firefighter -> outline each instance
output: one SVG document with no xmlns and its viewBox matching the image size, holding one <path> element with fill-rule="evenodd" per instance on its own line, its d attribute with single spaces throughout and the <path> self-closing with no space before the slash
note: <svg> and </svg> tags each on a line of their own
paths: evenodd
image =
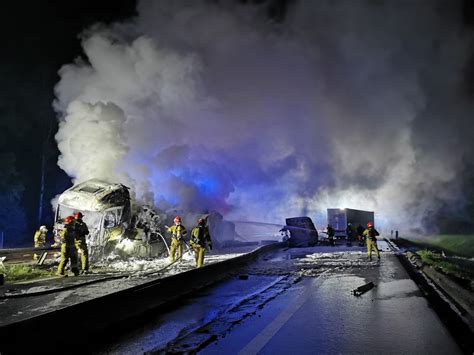
<svg viewBox="0 0 474 355">
<path fill-rule="evenodd" d="M 172 236 L 171 244 L 170 249 L 170 262 L 172 263 L 176 260 L 180 260 L 182 256 L 182 241 L 187 233 L 186 229 L 181 223 L 181 217 L 177 215 L 174 219 L 174 225 L 168 228 L 167 230 Z M 177 259 L 174 258 L 177 250 Z"/>
<path fill-rule="evenodd" d="M 61 257 L 57 272 L 57 275 L 62 276 L 68 276 L 64 273 L 66 264 L 70 261 L 70 265 L 71 269 L 75 276 L 79 276 L 79 271 L 77 265 L 77 250 L 75 244 L 75 235 L 74 216 L 67 216 L 65 219 L 65 223 L 64 228 L 61 232 L 60 236 L 61 242 Z"/>
<path fill-rule="evenodd" d="M 44 248 L 46 244 L 46 235 L 48 231 L 47 226 L 43 225 L 35 232 L 34 239 L 34 248 Z M 38 259 L 38 254 L 34 253 L 33 257 L 34 261 Z"/>
<path fill-rule="evenodd" d="M 212 243 L 209 232 L 205 219 L 200 218 L 198 222 L 197 226 L 192 229 L 191 236 L 190 244 L 194 251 L 196 262 L 197 269 L 203 266 L 205 252 L 207 247 L 212 251 Z"/>
<path fill-rule="evenodd" d="M 87 225 L 83 220 L 83 215 L 81 212 L 75 212 L 74 217 L 75 239 L 76 237 L 75 244 L 77 249 L 80 253 L 81 267 L 81 273 L 86 274 L 89 272 L 89 257 L 87 245 L 86 241 L 86 237 L 89 233 Z"/>
<path fill-rule="evenodd" d="M 364 238 L 363 234 L 364 230 L 363 226 L 360 223 L 357 227 L 356 231 L 357 233 L 357 238 L 359 242 L 359 246 L 364 246 Z"/>
<path fill-rule="evenodd" d="M 352 245 L 354 231 L 351 223 L 348 223 L 347 226 L 346 230 L 347 240 L 347 245 L 350 246 Z"/>
<path fill-rule="evenodd" d="M 335 232 L 333 228 L 329 223 L 327 226 L 327 234 L 329 243 L 331 246 L 335 246 L 334 238 L 335 234 Z"/>
<path fill-rule="evenodd" d="M 363 233 L 363 235 L 366 239 L 367 246 L 368 252 L 368 257 L 369 261 L 372 261 L 372 255 L 371 257 L 372 249 L 373 247 L 377 256 L 378 260 L 380 260 L 380 255 L 379 250 L 377 244 L 377 238 L 375 237 L 379 236 L 379 235 L 378 231 L 374 228 L 374 226 L 372 222 L 368 222 L 367 224 L 367 228 Z"/>
</svg>

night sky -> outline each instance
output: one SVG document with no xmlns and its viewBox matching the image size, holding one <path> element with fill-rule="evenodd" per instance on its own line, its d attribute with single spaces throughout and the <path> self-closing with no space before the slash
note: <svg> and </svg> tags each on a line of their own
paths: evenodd
<svg viewBox="0 0 474 355">
<path fill-rule="evenodd" d="M 57 72 L 62 65 L 81 55 L 81 49 L 79 35 L 84 29 L 97 22 L 119 21 L 135 15 L 135 1 L 86 1 L 69 2 L 59 1 L 43 1 L 33 2 L 25 1 L 11 2 L 7 5 L 3 4 L 1 31 L 3 35 L 0 74 L 2 86 L 0 97 L 0 158 L 2 169 L 0 176 L 0 230 L 5 232 L 5 246 L 29 243 L 33 232 L 42 223 L 52 228 L 53 214 L 50 202 L 53 197 L 71 185 L 71 180 L 57 165 L 58 151 L 54 136 L 58 128 L 57 116 L 53 109 L 54 87 L 59 79 Z M 42 163 L 43 159 L 45 175 L 44 184 L 44 194 L 41 200 Z M 44 209 L 40 211 L 40 199 Z"/>
<path fill-rule="evenodd" d="M 355 162 L 347 157 L 348 147 L 357 147 L 358 142 L 341 147 L 339 143 L 358 133 L 391 138 L 397 130 L 385 129 L 407 111 L 414 111 L 405 125 L 410 143 L 411 151 L 398 153 L 405 158 L 413 153 L 416 165 L 411 164 L 407 183 L 416 180 L 412 187 L 418 199 L 398 202 L 397 210 L 424 210 L 417 217 L 421 225 L 443 232 L 472 232 L 474 228 L 474 168 L 472 134 L 474 87 L 474 6 L 472 1 L 414 1 L 422 11 L 412 17 L 420 22 L 421 39 L 407 40 L 403 17 L 394 10 L 385 9 L 383 1 L 361 1 L 361 15 L 354 15 L 354 23 L 364 23 L 365 8 L 380 6 L 380 10 L 395 13 L 380 36 L 376 38 L 377 28 L 360 29 L 361 42 L 351 39 L 351 25 L 344 24 L 345 5 L 314 10 L 314 15 L 324 26 L 311 28 L 311 19 L 305 18 L 299 1 L 204 1 L 202 6 L 190 10 L 164 4 L 161 8 L 144 1 L 138 9 L 135 1 L 19 1 L 3 6 L 0 106 L 0 232 L 4 232 L 5 246 L 28 245 L 36 228 L 42 223 L 51 228 L 53 221 L 51 200 L 71 185 L 71 178 L 81 181 L 95 174 L 133 185 L 138 200 L 166 209 L 176 203 L 184 208 L 199 210 L 215 209 L 245 219 L 245 213 L 235 212 L 236 206 L 250 206 L 247 212 L 256 220 L 272 221 L 269 215 L 255 216 L 266 203 L 278 219 L 288 212 L 314 215 L 320 206 L 360 208 L 361 195 L 353 200 L 346 196 L 353 191 L 372 191 L 377 198 L 395 198 L 398 190 L 387 191 L 387 185 L 399 179 L 381 165 L 397 166 L 397 155 L 386 160 L 375 153 L 384 143 L 368 148 L 366 157 Z M 77 150 L 59 150 L 55 136 L 58 132 L 58 122 L 77 123 L 85 112 L 104 112 L 111 110 L 125 120 L 116 135 L 123 134 L 127 145 L 109 148 L 123 152 L 115 168 L 116 176 L 100 170 L 81 171 L 82 156 L 75 164 L 58 166 L 59 154 L 70 161 L 79 154 Z M 125 63 L 135 59 L 135 69 L 145 62 L 145 73 L 152 73 L 145 54 L 162 63 L 177 63 L 191 73 L 183 78 L 171 71 L 152 72 L 167 85 L 155 86 L 145 78 L 134 87 L 104 79 L 108 74 L 120 76 L 108 55 L 115 49 L 120 50 L 114 58 L 125 57 L 116 67 L 127 69 Z M 373 95 L 392 87 L 403 93 L 384 96 L 386 107 L 400 109 L 400 103 L 414 106 L 385 119 L 371 120 L 369 116 L 381 116 L 376 100 L 367 99 L 366 108 L 361 106 L 365 95 Z M 377 46 L 388 46 L 397 35 L 397 25 L 402 39 L 390 60 L 385 59 Z M 188 130 L 180 144 L 164 143 L 147 156 L 154 139 L 164 141 Z M 220 115 L 232 116 L 224 126 L 244 138 L 234 144 L 227 143 L 232 136 L 227 129 L 219 129 Z M 355 53 L 353 59 L 338 47 L 348 44 L 353 54 L 360 50 L 360 43 L 368 44 L 362 52 L 373 52 L 371 59 Z M 58 134 L 60 142 L 74 142 L 74 134 L 66 123 Z M 275 143 L 292 129 L 302 132 L 288 135 L 288 141 L 316 142 L 293 146 Z M 221 10 L 229 24 L 211 21 L 207 30 L 201 17 L 218 18 Z M 447 46 L 448 34 L 463 32 L 459 45 Z M 139 116 L 149 123 L 141 127 L 139 119 L 132 125 L 138 129 L 127 135 L 127 123 Z M 69 103 L 81 100 L 92 105 L 67 112 Z M 165 24 L 190 23 L 189 35 Z M 87 83 L 79 83 L 88 65 L 96 69 Z M 102 26 L 85 35 L 86 49 L 81 44 L 80 33 L 98 23 Z M 117 106 L 96 107 L 91 96 Z M 208 137 L 222 137 L 222 141 L 210 146 L 205 145 Z M 362 81 L 352 73 L 365 71 L 371 81 Z M 431 167 L 441 162 L 439 170 L 451 170 L 453 176 L 444 175 Z M 79 57 L 83 61 L 66 68 L 58 75 L 60 68 Z M 130 95 L 137 87 L 154 95 Z M 262 116 L 273 117 L 262 121 L 252 118 L 252 110 Z M 166 14 L 153 20 L 153 14 L 163 14 L 168 7 L 175 20 Z M 360 122 L 351 132 L 347 132 L 348 122 Z M 353 121 L 336 118 L 349 113 L 354 116 Z M 169 163 L 182 160 L 189 168 Z M 124 89 L 111 93 L 107 85 Z M 271 164 L 258 158 L 272 156 Z M 238 14 L 232 18 L 232 5 L 238 9 Z M 400 212 L 396 223 L 402 223 L 404 214 Z M 167 168 L 173 177 L 159 173 Z M 390 219 L 392 210 L 388 209 L 384 219 Z M 338 140 L 333 139 L 335 132 L 342 132 Z M 346 191 L 335 200 L 336 191 Z M 364 91 L 366 85 L 375 85 L 368 92 Z M 244 124 L 251 132 L 240 132 Z M 460 78 L 454 83 L 449 80 L 456 75 Z M 282 207 L 282 201 L 288 201 L 288 209 Z M 433 12 L 433 20 L 423 12 Z M 269 188 L 287 184 L 289 188 Z M 179 96 L 176 103 L 169 93 Z M 261 194 L 257 204 L 252 197 Z M 417 78 L 414 85 L 406 78 Z M 317 117 L 313 123 L 306 116 Z M 406 164 L 397 169 L 405 172 Z M 313 74 L 318 80 L 307 80 Z M 310 28 L 301 25 L 306 20 Z M 250 74 L 242 71 L 251 67 Z M 142 62 L 135 57 L 145 56 Z"/>
</svg>

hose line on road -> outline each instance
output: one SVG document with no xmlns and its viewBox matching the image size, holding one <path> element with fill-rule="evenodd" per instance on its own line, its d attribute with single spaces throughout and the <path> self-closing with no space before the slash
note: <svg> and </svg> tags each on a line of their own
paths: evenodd
<svg viewBox="0 0 474 355">
<path fill-rule="evenodd" d="M 136 276 L 144 277 L 149 276 L 154 274 L 158 274 L 163 272 L 182 259 L 185 254 L 189 252 L 190 253 L 192 249 L 188 247 L 188 250 L 175 260 L 162 268 L 152 271 L 145 273 L 141 273 L 140 271 L 132 273 L 129 273 L 97 279 L 75 284 L 62 287 L 27 293 L 29 292 L 21 293 L 7 293 L 0 296 L 0 299 L 5 299 L 20 298 L 37 296 L 60 292 L 77 288 L 84 286 L 107 281 L 114 280 Z"/>
</svg>

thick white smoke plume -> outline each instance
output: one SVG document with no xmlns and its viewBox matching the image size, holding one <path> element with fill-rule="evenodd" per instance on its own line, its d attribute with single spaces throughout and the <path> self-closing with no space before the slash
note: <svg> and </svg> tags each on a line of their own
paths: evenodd
<svg viewBox="0 0 474 355">
<path fill-rule="evenodd" d="M 340 1 L 292 1 L 282 22 L 274 22 L 267 16 L 266 5 L 242 5 L 237 2 L 157 1 L 139 2 L 138 16 L 127 23 L 105 27 L 98 25 L 83 34 L 84 58 L 61 68 L 55 105 L 62 118 L 57 137 L 61 153 L 59 165 L 77 182 L 93 177 L 130 185 L 138 199 L 161 208 L 177 207 L 193 211 L 217 210 L 233 218 L 283 223 L 285 216 L 307 215 L 324 224 L 326 208 L 342 207 L 376 210 L 376 223 L 388 228 L 421 227 L 424 219 L 442 206 L 459 201 L 461 175 L 466 159 L 472 156 L 472 145 L 462 141 L 469 131 L 471 106 L 461 90 L 464 66 L 471 38 L 461 27 L 461 11 L 448 2 Z"/>
<path fill-rule="evenodd" d="M 58 147 L 62 154 L 59 158 L 58 165 L 71 176 L 77 176 L 81 181 L 94 178 L 107 180 L 115 174 L 116 165 L 122 160 L 127 151 L 127 143 L 123 128 L 124 123 L 126 119 L 123 111 L 113 103 L 104 103 L 100 102 L 93 104 L 81 101 L 73 101 L 68 107 L 64 121 L 60 123 L 59 131 L 56 136 Z"/>
</svg>

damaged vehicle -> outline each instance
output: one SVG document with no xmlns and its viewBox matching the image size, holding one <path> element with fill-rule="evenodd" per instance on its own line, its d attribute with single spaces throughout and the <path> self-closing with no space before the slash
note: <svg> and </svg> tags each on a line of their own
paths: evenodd
<svg viewBox="0 0 474 355">
<path fill-rule="evenodd" d="M 77 212 L 83 213 L 83 220 L 87 224 L 90 234 L 86 237 L 91 260 L 98 260 L 113 252 L 122 257 L 134 256 L 141 257 L 153 257 L 166 255 L 168 248 L 166 241 L 159 232 L 161 219 L 159 215 L 149 208 L 136 206 L 134 212 L 130 196 L 129 188 L 122 184 L 104 182 L 96 179 L 92 179 L 71 187 L 59 196 L 55 217 L 54 235 L 57 242 L 60 231 L 64 228 L 64 218 Z"/>
<path fill-rule="evenodd" d="M 319 236 L 317 231 L 312 220 L 306 216 L 300 217 L 286 218 L 286 226 L 282 229 L 289 238 L 288 241 L 290 247 L 308 247 L 317 245 Z M 290 231 L 288 235 L 286 231 Z"/>
</svg>

